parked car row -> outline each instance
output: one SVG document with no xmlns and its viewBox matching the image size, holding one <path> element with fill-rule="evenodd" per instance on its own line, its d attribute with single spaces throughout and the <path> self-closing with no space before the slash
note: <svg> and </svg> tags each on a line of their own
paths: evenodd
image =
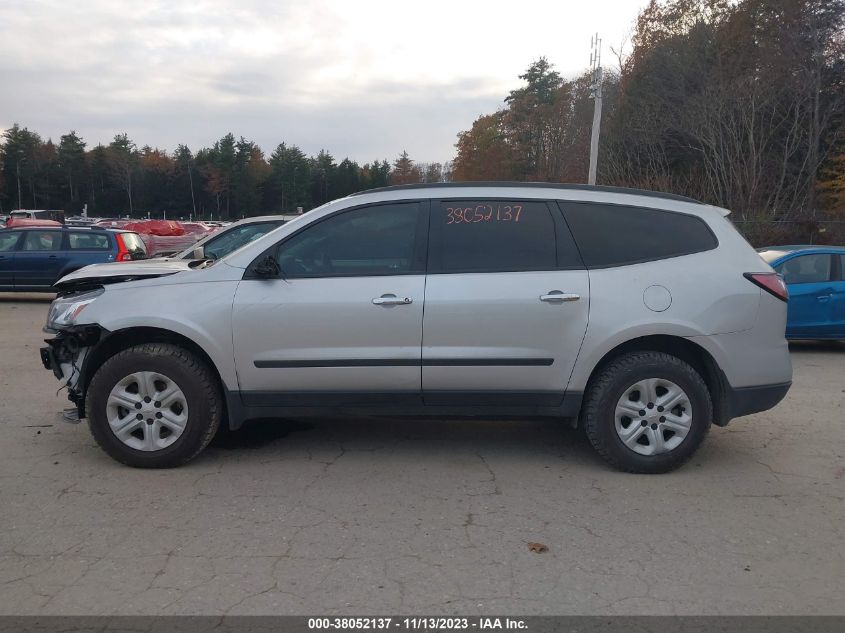
<svg viewBox="0 0 845 633">
<path fill-rule="evenodd" d="M 62 277 L 85 266 L 102 263 L 145 260 L 148 255 L 144 240 L 134 231 L 92 225 L 79 225 L 74 222 L 63 224 L 54 221 L 38 219 L 17 219 L 13 228 L 0 229 L 0 291 L 55 291 L 54 284 Z M 167 259 L 221 258 L 283 224 L 293 216 L 259 216 L 245 219 L 231 224 L 209 235 Z"/>
<path fill-rule="evenodd" d="M 594 448 L 613 466 L 631 472 L 656 473 L 674 469 L 692 456 L 711 427 L 776 405 L 791 386 L 791 365 L 785 332 L 788 293 L 782 279 L 742 238 L 720 209 L 679 196 L 614 188 L 536 184 L 457 183 L 384 188 L 333 201 L 232 250 L 223 235 L 198 246 L 197 258 L 95 265 L 68 275 L 56 284 L 61 294 L 50 307 L 46 329 L 55 335 L 41 351 L 42 363 L 66 386 L 79 418 L 86 417 L 97 443 L 115 459 L 136 467 L 170 467 L 184 463 L 202 452 L 222 422 L 237 429 L 246 419 L 345 413 L 428 416 L 548 416 L 571 420 L 584 427 Z M 236 225 L 229 237 L 255 235 Z"/>
<path fill-rule="evenodd" d="M 67 274 L 90 264 L 132 261 L 145 258 L 146 254 L 143 243 L 136 233 L 118 230 L 65 227 L 61 225 L 43 226 L 43 221 L 33 221 L 39 225 L 0 229 L 0 291 L 55 291 L 53 286 L 56 281 Z"/>
</svg>

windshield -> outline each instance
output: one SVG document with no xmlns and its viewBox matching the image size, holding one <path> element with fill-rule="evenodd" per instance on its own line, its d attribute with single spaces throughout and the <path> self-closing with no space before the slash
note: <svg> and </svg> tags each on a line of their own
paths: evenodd
<svg viewBox="0 0 845 633">
<path fill-rule="evenodd" d="M 137 233 L 128 232 L 124 232 L 119 234 L 122 241 L 128 252 L 130 253 L 131 259 L 144 259 L 147 257 L 147 253 L 145 245 L 141 238 Z"/>
<path fill-rule="evenodd" d="M 225 230 L 214 236 L 202 245 L 204 257 L 214 259 L 220 259 L 282 225 L 285 221 L 269 221 L 246 224 Z M 182 259 L 191 259 L 194 247 L 181 256 Z"/>
<path fill-rule="evenodd" d="M 784 256 L 789 251 L 773 250 L 766 250 L 764 251 L 758 251 L 758 253 L 765 262 L 770 264 L 774 261 Z"/>
</svg>

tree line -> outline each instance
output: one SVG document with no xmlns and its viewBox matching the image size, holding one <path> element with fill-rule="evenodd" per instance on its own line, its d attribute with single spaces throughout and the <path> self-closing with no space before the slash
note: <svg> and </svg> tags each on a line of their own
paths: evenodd
<svg viewBox="0 0 845 633">
<path fill-rule="evenodd" d="M 674 192 L 732 209 L 736 218 L 812 221 L 820 208 L 845 210 L 845 2 L 841 0 L 651 0 L 635 24 L 629 55 L 618 54 L 618 68 L 605 73 L 603 85 L 604 111 L 598 160 L 598 183 Z M 593 109 L 593 79 L 590 73 L 565 81 L 543 57 L 521 75 L 526 85 L 510 93 L 500 111 L 479 117 L 468 130 L 459 134 L 452 175 L 455 180 L 521 180 L 586 182 Z"/>
<path fill-rule="evenodd" d="M 733 210 L 735 219 L 814 223 L 819 210 L 845 211 L 845 0 L 651 0 L 636 20 L 628 51 L 616 50 L 616 68 L 606 69 L 603 82 L 604 112 L 598 162 L 598 183 L 679 193 Z M 350 193 L 379 186 L 419 182 L 491 180 L 586 182 L 593 111 L 593 77 L 588 73 L 566 80 L 542 57 L 520 76 L 525 85 L 510 92 L 497 112 L 480 116 L 468 130 L 459 133 L 453 163 L 416 164 L 405 151 L 391 163 L 382 158 L 362 165 L 346 157 L 338 163 L 327 150 L 309 157 L 296 145 L 279 144 L 268 157 L 254 142 L 229 134 L 195 153 L 182 144 L 172 153 L 146 146 L 140 148 L 125 134 L 118 134 L 109 145 L 89 147 L 75 131 L 62 136 L 58 144 L 16 124 L 4 133 L 0 145 L 0 208 L 60 208 L 77 213 L 85 203 L 92 214 L 167 212 L 175 215 L 224 218 L 307 209 Z"/>
<path fill-rule="evenodd" d="M 0 145 L 0 212 L 20 208 L 63 209 L 70 214 L 78 214 L 85 204 L 91 216 L 154 216 L 233 219 L 251 215 L 294 212 L 300 207 L 306 210 L 333 199 L 366 189 L 394 184 L 440 181 L 449 178 L 449 166 L 438 163 L 417 163 L 404 151 L 392 163 L 382 159 L 362 164 L 346 157 L 338 163 L 328 151 L 322 150 L 315 156 L 307 156 L 298 146 L 280 143 L 268 158 L 256 143 L 229 133 L 209 147 L 193 152 L 185 145 L 180 145 L 172 153 L 148 146 L 139 147 L 125 134 L 117 134 L 111 143 L 90 148 L 74 130 L 61 136 L 57 145 L 50 139 L 44 141 L 38 133 L 16 124 L 3 133 Z"/>
</svg>

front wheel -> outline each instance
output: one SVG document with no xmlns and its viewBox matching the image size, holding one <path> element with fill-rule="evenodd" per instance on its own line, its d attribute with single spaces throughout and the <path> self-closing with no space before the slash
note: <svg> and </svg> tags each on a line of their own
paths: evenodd
<svg viewBox="0 0 845 633">
<path fill-rule="evenodd" d="M 105 362 L 94 375 L 87 391 L 86 410 L 90 429 L 96 441 L 111 457 L 129 466 L 147 468 L 167 468 L 184 464 L 202 451 L 210 441 L 220 424 L 222 413 L 222 401 L 215 377 L 205 363 L 183 348 L 171 344 L 149 343 L 129 348 L 116 354 Z"/>
<path fill-rule="evenodd" d="M 698 372 L 687 363 L 667 353 L 644 351 L 627 354 L 612 361 L 599 372 L 590 383 L 581 412 L 581 418 L 592 445 L 606 461 L 620 470 L 637 473 L 661 473 L 673 470 L 688 460 L 697 449 L 708 432 L 713 416 L 711 398 L 706 384 Z"/>
</svg>

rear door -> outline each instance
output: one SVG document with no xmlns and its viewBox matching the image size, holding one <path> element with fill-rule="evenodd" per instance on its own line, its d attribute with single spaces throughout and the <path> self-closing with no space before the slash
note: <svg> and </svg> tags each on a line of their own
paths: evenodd
<svg viewBox="0 0 845 633">
<path fill-rule="evenodd" d="M 828 337 L 833 329 L 833 301 L 834 289 L 833 272 L 834 256 L 827 253 L 811 253 L 792 257 L 777 267 L 777 271 L 782 274 L 789 290 L 790 297 L 788 305 L 787 337 L 792 338 Z"/>
<path fill-rule="evenodd" d="M 557 207 L 544 201 L 509 199 L 440 199 L 431 202 L 430 243 L 423 323 L 422 372 L 423 398 L 426 405 L 538 405 L 553 406 L 561 404 L 586 328 L 589 305 L 588 274 L 581 263 L 571 236 Z"/>
<path fill-rule="evenodd" d="M 112 242 L 114 234 L 101 230 L 84 230 L 76 231 L 70 230 L 66 231 L 67 239 L 67 256 L 66 263 L 61 273 L 67 273 L 89 264 L 114 262 L 116 254 L 116 247 Z"/>
<path fill-rule="evenodd" d="M 63 231 L 59 229 L 29 229 L 25 232 L 14 260 L 16 289 L 47 289 L 56 281 L 66 259 L 66 254 L 63 250 Z"/>
<path fill-rule="evenodd" d="M 0 288 L 11 289 L 14 283 L 14 269 L 15 249 L 20 240 L 21 231 L 0 231 Z"/>
</svg>

